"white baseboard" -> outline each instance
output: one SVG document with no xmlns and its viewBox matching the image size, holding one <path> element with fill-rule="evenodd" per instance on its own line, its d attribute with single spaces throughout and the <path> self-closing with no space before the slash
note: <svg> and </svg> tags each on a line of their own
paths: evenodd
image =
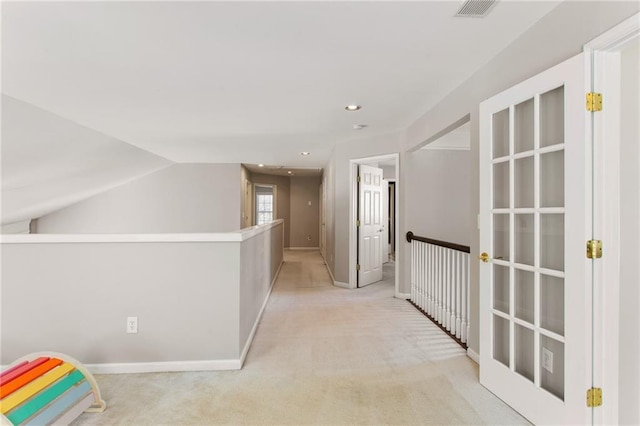
<svg viewBox="0 0 640 426">
<path fill-rule="evenodd" d="M 255 321 L 251 331 L 248 337 L 241 355 L 240 360 L 240 369 L 244 364 L 245 360 L 251 345 L 262 316 L 268 302 L 274 286 L 283 265 L 285 261 L 281 261 L 281 262 L 275 274 L 266 297 Z"/>
<path fill-rule="evenodd" d="M 285 249 L 288 250 L 295 250 L 293 251 L 300 250 L 319 250 L 319 247 L 289 247 Z"/>
<path fill-rule="evenodd" d="M 328 264 L 328 263 L 324 257 L 325 256 L 322 256 L 325 264 L 325 266 L 328 272 L 331 279 L 331 281 L 335 283 L 335 277 L 334 277 L 332 272 Z"/>
<path fill-rule="evenodd" d="M 397 293 L 396 292 L 395 297 L 399 299 L 409 300 L 411 296 L 411 294 L 409 293 Z"/>
<path fill-rule="evenodd" d="M 469 358 L 470 358 L 479 365 L 480 363 L 480 357 L 478 353 L 474 351 L 470 348 L 467 349 L 467 354 Z"/>
<path fill-rule="evenodd" d="M 335 286 L 347 289 L 349 289 L 351 288 L 349 284 L 347 283 L 336 281 L 334 280 L 333 282 Z"/>
<path fill-rule="evenodd" d="M 124 374 L 143 373 L 166 372 L 206 371 L 241 370 L 241 359 L 229 359 L 227 360 L 211 360 L 189 361 L 151 362 L 127 363 L 85 364 L 85 367 L 93 374 Z"/>
</svg>

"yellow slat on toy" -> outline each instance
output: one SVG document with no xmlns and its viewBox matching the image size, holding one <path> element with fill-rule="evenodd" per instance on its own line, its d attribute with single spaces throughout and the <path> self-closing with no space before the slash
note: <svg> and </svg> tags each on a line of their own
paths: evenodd
<svg viewBox="0 0 640 426">
<path fill-rule="evenodd" d="M 75 367 L 69 363 L 65 363 L 54 369 L 8 396 L 0 401 L 0 412 L 4 414 L 11 410 L 32 396 L 75 369 Z"/>
</svg>

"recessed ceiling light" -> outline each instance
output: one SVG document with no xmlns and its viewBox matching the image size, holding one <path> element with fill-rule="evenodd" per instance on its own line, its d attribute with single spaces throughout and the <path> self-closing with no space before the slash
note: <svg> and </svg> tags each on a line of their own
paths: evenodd
<svg viewBox="0 0 640 426">
<path fill-rule="evenodd" d="M 303 156 L 307 156 L 310 155 L 310 152 L 301 152 L 302 157 Z"/>
<path fill-rule="evenodd" d="M 258 164 L 258 167 L 264 167 L 264 164 Z"/>
<path fill-rule="evenodd" d="M 288 174 L 293 174 L 293 172 L 292 171 L 288 171 Z"/>
<path fill-rule="evenodd" d="M 356 111 L 360 109 L 361 109 L 361 105 L 351 104 L 345 107 L 345 110 L 350 111 Z"/>
<path fill-rule="evenodd" d="M 368 126 L 365 124 L 356 124 L 352 126 L 353 128 L 353 129 L 357 130 L 361 130 L 366 127 Z"/>
</svg>

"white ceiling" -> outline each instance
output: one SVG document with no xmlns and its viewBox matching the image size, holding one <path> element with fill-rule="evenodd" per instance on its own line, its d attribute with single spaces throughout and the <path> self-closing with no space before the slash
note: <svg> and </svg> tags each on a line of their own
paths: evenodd
<svg viewBox="0 0 640 426">
<path fill-rule="evenodd" d="M 116 139 L 178 162 L 237 162 L 308 167 L 325 167 L 334 144 L 368 134 L 384 133 L 405 128 L 558 4 L 558 2 L 499 2 L 486 18 L 453 18 L 462 1 L 428 2 L 391 2 L 3 2 L 2 7 L 2 92 Z M 342 108 L 349 103 L 362 104 L 362 111 L 347 112 Z M 353 124 L 368 124 L 365 130 L 353 131 Z M 309 151 L 313 154 L 302 158 L 300 151 Z"/>
</svg>

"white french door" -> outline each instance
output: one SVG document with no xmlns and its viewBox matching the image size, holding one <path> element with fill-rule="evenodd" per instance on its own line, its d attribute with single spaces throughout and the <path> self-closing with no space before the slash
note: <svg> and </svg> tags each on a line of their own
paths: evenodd
<svg viewBox="0 0 640 426">
<path fill-rule="evenodd" d="M 358 235 L 358 287 L 362 287 L 373 283 L 382 280 L 382 251 L 384 230 L 382 220 L 382 203 L 383 173 L 382 169 L 365 165 L 358 165 L 359 182 L 358 187 L 358 216 L 359 220 Z"/>
<path fill-rule="evenodd" d="M 480 380 L 483 385 L 535 424 L 588 424 L 592 422 L 591 410 L 586 406 L 586 391 L 592 384 L 592 267 L 585 255 L 585 242 L 590 239 L 592 224 L 592 171 L 589 117 L 584 102 L 588 78 L 584 55 L 579 55 L 485 101 L 480 106 L 480 252 L 484 252 L 480 260 Z"/>
</svg>

